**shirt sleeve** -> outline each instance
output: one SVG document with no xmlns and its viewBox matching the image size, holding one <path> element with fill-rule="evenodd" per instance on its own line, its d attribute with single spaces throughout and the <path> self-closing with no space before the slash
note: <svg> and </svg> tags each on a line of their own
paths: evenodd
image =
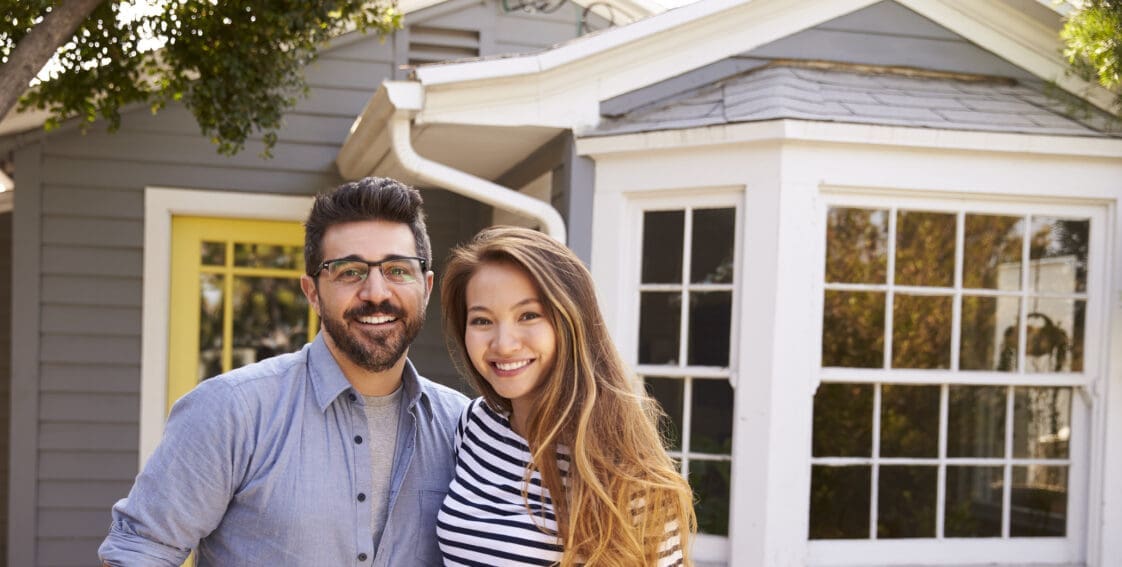
<svg viewBox="0 0 1122 567">
<path fill-rule="evenodd" d="M 454 434 L 453 445 L 453 453 L 454 457 L 458 457 L 459 451 L 465 435 L 466 428 L 470 420 L 471 415 L 475 406 L 480 401 L 474 400 L 465 406 L 461 414 Z"/>
<path fill-rule="evenodd" d="M 114 504 L 109 534 L 98 550 L 100 559 L 108 565 L 179 567 L 202 538 L 218 526 L 247 469 L 253 438 L 247 406 L 234 386 L 217 378 L 202 383 L 175 404 L 168 418 L 163 439 L 138 476 L 128 496 Z"/>
</svg>

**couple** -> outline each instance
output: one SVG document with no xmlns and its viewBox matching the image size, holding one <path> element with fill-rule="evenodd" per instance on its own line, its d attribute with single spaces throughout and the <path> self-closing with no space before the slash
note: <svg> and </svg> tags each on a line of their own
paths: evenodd
<svg viewBox="0 0 1122 567">
<path fill-rule="evenodd" d="M 322 333 L 301 351 L 265 360 L 203 382 L 174 405 L 162 440 L 127 496 L 113 507 L 111 531 L 98 552 L 105 565 L 181 565 L 193 549 L 200 565 L 620 565 L 688 565 L 687 546 L 695 524 L 689 488 L 665 453 L 655 427 L 656 410 L 648 398 L 638 394 L 603 325 L 588 270 L 566 247 L 534 231 L 514 228 L 489 228 L 450 255 L 440 285 L 445 329 L 467 379 L 482 397 L 474 401 L 421 377 L 405 354 L 421 328 L 434 277 L 420 193 L 390 179 L 366 178 L 317 197 L 306 224 L 304 293 L 322 321 Z"/>
</svg>

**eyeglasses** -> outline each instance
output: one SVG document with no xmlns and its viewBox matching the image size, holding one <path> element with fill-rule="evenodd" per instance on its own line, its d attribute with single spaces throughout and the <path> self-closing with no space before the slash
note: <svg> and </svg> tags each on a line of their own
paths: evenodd
<svg viewBox="0 0 1122 567">
<path fill-rule="evenodd" d="M 319 265 L 312 277 L 317 277 L 323 272 L 331 283 L 345 285 L 351 285 L 366 281 L 372 268 L 378 268 L 385 280 L 390 283 L 402 285 L 416 283 L 422 279 L 427 267 L 427 261 L 418 257 L 395 257 L 376 262 L 370 262 L 362 259 L 346 258 L 328 260 Z"/>
</svg>

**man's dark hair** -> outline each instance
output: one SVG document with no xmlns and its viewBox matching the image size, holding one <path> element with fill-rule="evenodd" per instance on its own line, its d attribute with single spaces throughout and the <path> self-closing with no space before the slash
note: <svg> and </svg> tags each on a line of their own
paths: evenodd
<svg viewBox="0 0 1122 567">
<path fill-rule="evenodd" d="M 305 225 L 305 254 L 306 273 L 311 276 L 323 261 L 322 238 L 331 226 L 349 222 L 377 220 L 408 224 L 414 237 L 417 254 L 431 267 L 431 246 L 426 226 L 421 193 L 414 188 L 389 178 L 369 177 L 343 184 L 331 191 L 317 195 Z"/>
</svg>

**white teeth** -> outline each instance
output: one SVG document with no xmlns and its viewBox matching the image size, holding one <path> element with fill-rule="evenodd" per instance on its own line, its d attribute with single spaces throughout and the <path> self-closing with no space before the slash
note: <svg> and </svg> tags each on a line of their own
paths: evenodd
<svg viewBox="0 0 1122 567">
<path fill-rule="evenodd" d="M 359 318 L 360 322 L 368 324 L 380 324 L 390 322 L 396 320 L 396 318 L 389 316 L 379 316 L 375 317 L 363 317 Z"/>
<path fill-rule="evenodd" d="M 526 366 L 532 362 L 532 360 L 520 360 L 522 361 L 506 362 L 495 362 L 495 366 L 500 370 L 505 371 L 512 371 Z"/>
</svg>

